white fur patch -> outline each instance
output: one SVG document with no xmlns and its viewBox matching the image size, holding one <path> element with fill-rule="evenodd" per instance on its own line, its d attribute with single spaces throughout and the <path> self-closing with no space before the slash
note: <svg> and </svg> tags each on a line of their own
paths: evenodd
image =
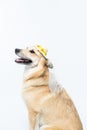
<svg viewBox="0 0 87 130">
<path fill-rule="evenodd" d="M 49 87 L 52 93 L 53 92 L 61 92 L 63 88 L 62 87 L 60 84 L 59 85 L 53 73 L 52 72 L 48 72 L 50 73 L 49 76 Z"/>
</svg>

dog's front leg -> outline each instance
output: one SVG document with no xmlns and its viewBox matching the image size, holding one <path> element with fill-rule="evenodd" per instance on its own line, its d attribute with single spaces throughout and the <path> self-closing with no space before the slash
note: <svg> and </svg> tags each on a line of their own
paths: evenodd
<svg viewBox="0 0 87 130">
<path fill-rule="evenodd" d="M 29 120 L 30 130 L 35 130 L 36 121 L 37 111 L 36 113 L 33 109 L 29 109 Z"/>
</svg>

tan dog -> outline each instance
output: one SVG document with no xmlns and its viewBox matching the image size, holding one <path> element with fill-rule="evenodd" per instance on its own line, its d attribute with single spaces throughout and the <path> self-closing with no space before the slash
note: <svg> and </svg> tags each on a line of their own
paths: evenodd
<svg viewBox="0 0 87 130">
<path fill-rule="evenodd" d="M 47 58 L 37 49 L 38 48 L 34 46 L 29 48 L 23 49 L 15 49 L 15 52 L 20 58 L 14 61 L 18 62 L 16 63 L 21 63 L 26 65 L 24 73 L 23 85 L 22 90 L 23 96 L 28 110 L 29 116 L 30 130 L 83 130 L 81 122 L 79 116 L 75 107 L 72 101 L 64 89 L 65 88 L 61 88 L 56 82 L 55 79 L 51 78 L 50 75 L 49 68 L 53 68 L 52 63 L 51 64 Z M 52 86 L 54 89 L 51 90 Z"/>
</svg>

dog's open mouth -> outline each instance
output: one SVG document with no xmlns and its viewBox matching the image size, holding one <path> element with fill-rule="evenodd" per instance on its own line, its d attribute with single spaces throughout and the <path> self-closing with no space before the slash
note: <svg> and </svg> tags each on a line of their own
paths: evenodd
<svg viewBox="0 0 87 130">
<path fill-rule="evenodd" d="M 32 63 L 32 60 L 23 58 L 18 58 L 14 61 L 17 63 L 29 64 Z"/>
</svg>

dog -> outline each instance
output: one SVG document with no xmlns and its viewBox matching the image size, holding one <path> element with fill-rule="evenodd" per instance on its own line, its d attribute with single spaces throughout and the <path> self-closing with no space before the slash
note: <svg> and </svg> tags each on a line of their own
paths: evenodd
<svg viewBox="0 0 87 130">
<path fill-rule="evenodd" d="M 82 124 L 78 113 L 75 106 L 73 102 L 67 93 L 65 89 L 60 86 L 50 72 L 50 69 L 53 68 L 53 65 L 46 56 L 46 51 L 42 46 L 34 45 L 36 46 L 31 46 L 24 49 L 17 49 L 16 47 L 15 51 L 16 55 L 20 57 L 15 60 L 16 63 L 23 64 L 25 65 L 25 69 L 24 73 L 22 91 L 22 95 L 26 105 L 28 112 L 30 128 L 30 130 L 83 130 Z"/>
</svg>

